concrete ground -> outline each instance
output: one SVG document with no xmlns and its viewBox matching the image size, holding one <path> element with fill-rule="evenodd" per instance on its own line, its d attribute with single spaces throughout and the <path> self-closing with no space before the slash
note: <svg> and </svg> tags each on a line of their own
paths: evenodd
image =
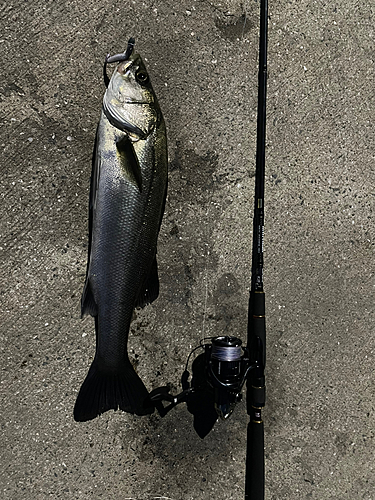
<svg viewBox="0 0 375 500">
<path fill-rule="evenodd" d="M 93 357 L 95 340 L 93 318 L 80 319 L 80 296 L 84 281 L 87 253 L 87 210 L 92 147 L 103 95 L 102 66 L 104 54 L 124 51 L 129 36 L 136 36 L 136 49 L 144 57 L 167 123 L 170 161 L 169 192 L 158 248 L 161 289 L 158 301 L 137 313 L 131 328 L 129 353 L 149 391 L 170 381 L 176 393 L 187 355 L 202 337 L 227 333 L 246 338 L 255 151 L 259 4 L 252 0 L 143 0 L 7 1 L 0 8 L 1 77 L 0 81 L 1 159 L 1 274 L 1 443 L 0 498 L 16 500 L 72 499 L 197 500 L 215 499 L 240 500 L 244 498 L 244 466 L 247 417 L 244 404 L 239 404 L 230 420 L 218 423 L 203 440 L 194 432 L 192 416 L 183 404 L 164 416 L 139 417 L 111 411 L 88 423 L 75 423 L 72 414 L 75 398 Z M 267 404 L 265 412 L 266 499 L 373 500 L 375 496 L 374 451 L 374 301 L 375 297 L 374 262 L 374 7 L 371 1 L 276 0 L 270 2 L 265 252 L 265 283 L 267 314 Z"/>
</svg>

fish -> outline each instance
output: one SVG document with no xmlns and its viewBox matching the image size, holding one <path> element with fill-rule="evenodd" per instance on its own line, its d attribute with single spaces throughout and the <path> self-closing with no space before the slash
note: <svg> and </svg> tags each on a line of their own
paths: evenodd
<svg viewBox="0 0 375 500">
<path fill-rule="evenodd" d="M 105 93 L 94 145 L 89 205 L 89 239 L 87 273 L 81 301 L 81 316 L 89 314 L 95 318 L 96 350 L 94 359 L 78 394 L 74 409 L 74 419 L 80 422 L 93 419 L 110 409 L 123 411 L 138 415 L 146 415 L 155 411 L 147 389 L 130 362 L 127 350 L 128 335 L 134 309 L 153 302 L 159 295 L 159 282 L 156 256 L 158 235 L 165 207 L 168 172 L 167 141 L 165 122 L 143 61 L 139 54 L 133 54 L 130 39 L 127 51 L 121 56 L 113 56 L 105 62 L 119 62 L 110 79 Z"/>
</svg>

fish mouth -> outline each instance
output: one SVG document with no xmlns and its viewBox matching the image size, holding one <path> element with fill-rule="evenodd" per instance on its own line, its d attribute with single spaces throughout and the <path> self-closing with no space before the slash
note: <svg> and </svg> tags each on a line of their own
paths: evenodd
<svg viewBox="0 0 375 500">
<path fill-rule="evenodd" d="M 124 104 L 141 104 L 148 105 L 152 106 L 154 104 L 153 102 L 145 101 L 140 101 L 129 99 L 125 99 L 124 102 Z"/>
</svg>

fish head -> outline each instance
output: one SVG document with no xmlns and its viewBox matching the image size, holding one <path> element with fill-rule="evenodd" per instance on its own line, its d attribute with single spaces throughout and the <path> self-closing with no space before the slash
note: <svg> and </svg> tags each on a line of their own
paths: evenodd
<svg viewBox="0 0 375 500">
<path fill-rule="evenodd" d="M 150 82 L 149 76 L 145 66 L 141 58 L 138 54 L 132 54 L 129 59 L 121 62 L 117 67 L 113 74 L 103 99 L 103 110 L 110 123 L 115 127 L 123 131 L 128 133 L 133 140 L 145 139 L 150 134 L 161 119 L 160 109 Z"/>
</svg>

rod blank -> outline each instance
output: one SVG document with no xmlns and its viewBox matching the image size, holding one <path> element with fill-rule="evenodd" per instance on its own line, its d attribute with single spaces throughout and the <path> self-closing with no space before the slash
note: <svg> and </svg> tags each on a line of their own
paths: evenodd
<svg viewBox="0 0 375 500">
<path fill-rule="evenodd" d="M 265 403 L 265 386 L 264 371 L 266 360 L 266 334 L 265 311 L 265 297 L 263 289 L 263 247 L 264 225 L 264 199 L 265 165 L 266 123 L 267 58 L 267 52 L 268 4 L 267 0 L 261 0 L 260 7 L 259 65 L 258 82 L 257 136 L 256 159 L 255 195 L 254 200 L 253 235 L 251 282 L 251 288 L 249 300 L 248 327 L 248 334 L 247 343 L 251 363 L 254 367 L 249 373 L 247 384 L 247 412 L 250 418 L 247 431 L 247 446 L 245 496 L 245 500 L 264 500 L 265 486 L 264 441 L 264 426 L 261 414 L 261 410 Z"/>
</svg>

